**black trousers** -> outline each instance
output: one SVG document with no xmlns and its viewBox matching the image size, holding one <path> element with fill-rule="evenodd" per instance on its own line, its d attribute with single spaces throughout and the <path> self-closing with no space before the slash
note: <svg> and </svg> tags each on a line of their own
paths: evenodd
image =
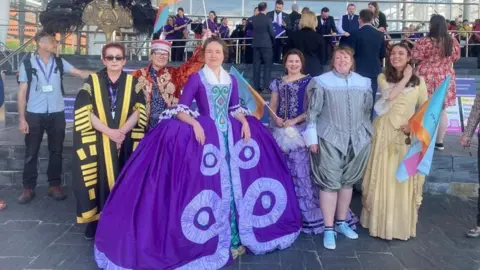
<svg viewBox="0 0 480 270">
<path fill-rule="evenodd" d="M 331 57 L 332 59 L 333 50 L 334 48 L 331 42 L 331 40 L 326 40 L 325 48 L 324 53 L 324 65 L 329 65 L 332 60 Z"/>
<path fill-rule="evenodd" d="M 61 112 L 46 114 L 39 114 L 26 112 L 26 120 L 29 126 L 29 132 L 25 137 L 25 153 L 23 177 L 23 185 L 25 189 L 33 189 L 37 186 L 38 168 L 38 154 L 45 130 L 48 138 L 49 160 L 47 174 L 50 187 L 61 186 L 62 162 L 63 146 L 65 135 L 66 122 L 65 121 L 65 113 Z"/>
<path fill-rule="evenodd" d="M 260 79 L 260 68 L 262 61 L 264 65 L 263 74 L 263 88 L 266 89 L 269 87 L 271 81 L 272 55 L 273 57 L 271 48 L 264 47 L 266 48 L 253 48 L 253 82 L 255 90 L 261 90 Z"/>
<path fill-rule="evenodd" d="M 477 154 L 477 164 L 479 172 L 479 185 L 480 183 L 480 136 L 479 134 L 478 141 L 479 139 Z M 477 212 L 478 210 L 477 217 L 477 226 L 479 226 L 480 228 L 480 185 L 478 190 L 479 194 L 477 205 Z"/>
<path fill-rule="evenodd" d="M 274 53 L 273 58 L 273 62 L 276 63 L 280 64 L 282 63 L 282 59 L 283 47 L 284 46 L 283 41 L 285 40 L 281 39 L 275 39 L 274 45 L 273 47 Z"/>
<path fill-rule="evenodd" d="M 172 46 L 181 46 L 183 47 L 173 48 L 172 49 L 172 58 L 171 56 L 172 61 L 183 61 L 186 41 L 174 41 L 172 44 Z"/>
</svg>

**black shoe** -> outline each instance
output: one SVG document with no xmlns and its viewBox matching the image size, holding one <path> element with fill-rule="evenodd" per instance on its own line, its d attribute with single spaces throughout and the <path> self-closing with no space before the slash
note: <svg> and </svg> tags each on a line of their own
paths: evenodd
<svg viewBox="0 0 480 270">
<path fill-rule="evenodd" d="M 87 228 L 86 226 L 84 237 L 85 235 L 85 239 L 90 241 L 94 239 L 95 237 L 96 232 L 98 223 L 98 221 L 94 221 L 87 224 Z"/>
<path fill-rule="evenodd" d="M 445 148 L 444 149 L 444 144 L 442 143 L 435 143 L 435 149 L 440 150 L 444 150 Z"/>
</svg>

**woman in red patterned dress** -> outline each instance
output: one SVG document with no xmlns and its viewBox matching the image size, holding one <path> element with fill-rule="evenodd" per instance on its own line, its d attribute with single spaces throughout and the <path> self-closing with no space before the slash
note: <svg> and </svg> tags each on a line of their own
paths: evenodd
<svg viewBox="0 0 480 270">
<path fill-rule="evenodd" d="M 439 150 L 444 150 L 443 141 L 448 125 L 448 117 L 445 111 L 446 107 L 455 106 L 456 100 L 455 72 L 452 64 L 460 58 L 460 46 L 457 40 L 450 35 L 447 31 L 446 19 L 440 15 L 433 15 L 430 20 L 430 27 L 429 34 L 425 37 L 417 41 L 413 49 L 413 59 L 419 62 L 417 70 L 417 74 L 425 79 L 429 96 L 431 96 L 447 76 L 451 74 L 451 79 L 445 100 L 439 126 L 435 147 Z"/>
</svg>

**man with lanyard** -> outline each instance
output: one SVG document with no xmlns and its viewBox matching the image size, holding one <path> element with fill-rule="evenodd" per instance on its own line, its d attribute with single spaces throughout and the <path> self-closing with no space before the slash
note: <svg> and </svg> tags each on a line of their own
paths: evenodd
<svg viewBox="0 0 480 270">
<path fill-rule="evenodd" d="M 36 53 L 30 57 L 28 68 L 22 63 L 19 70 L 19 80 L 20 84 L 18 95 L 19 129 L 25 136 L 25 156 L 23 176 L 23 182 L 24 190 L 18 199 L 19 204 L 29 203 L 35 196 L 34 190 L 37 184 L 38 170 L 38 154 L 45 130 L 48 137 L 49 161 L 47 172 L 49 184 L 48 195 L 57 200 L 64 200 L 66 195 L 61 187 L 62 160 L 63 146 L 66 125 L 65 121 L 64 104 L 62 93 L 62 77 L 61 70 L 57 65 L 55 59 L 58 43 L 54 35 L 41 31 L 35 37 L 38 48 Z M 91 72 L 76 69 L 66 61 L 61 59 L 63 66 L 63 72 L 78 77 L 86 79 Z M 31 75 L 31 81 L 28 80 Z"/>
<path fill-rule="evenodd" d="M 202 45 L 206 38 L 212 34 L 208 30 L 202 39 L 202 43 L 195 50 L 191 58 L 179 67 L 167 67 L 169 56 L 171 52 L 171 46 L 170 42 L 163 40 L 153 40 L 151 46 L 151 63 L 149 66 L 136 71 L 132 75 L 137 78 L 140 86 L 144 91 L 148 121 L 147 129 L 151 129 L 157 125 L 160 114 L 168 107 L 176 105 L 180 96 L 180 92 L 190 75 L 198 71 L 203 67 L 204 63 L 202 52 Z"/>
</svg>

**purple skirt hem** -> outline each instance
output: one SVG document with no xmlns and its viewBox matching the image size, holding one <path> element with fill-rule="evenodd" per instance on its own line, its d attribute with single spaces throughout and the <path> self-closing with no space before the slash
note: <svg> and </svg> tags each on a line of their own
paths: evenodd
<svg viewBox="0 0 480 270">
<path fill-rule="evenodd" d="M 130 270 L 132 269 L 124 268 L 122 267 L 117 265 L 108 259 L 106 255 L 102 252 L 98 250 L 96 246 L 94 246 L 94 250 L 95 260 L 97 264 L 98 267 L 104 270 Z"/>
</svg>

